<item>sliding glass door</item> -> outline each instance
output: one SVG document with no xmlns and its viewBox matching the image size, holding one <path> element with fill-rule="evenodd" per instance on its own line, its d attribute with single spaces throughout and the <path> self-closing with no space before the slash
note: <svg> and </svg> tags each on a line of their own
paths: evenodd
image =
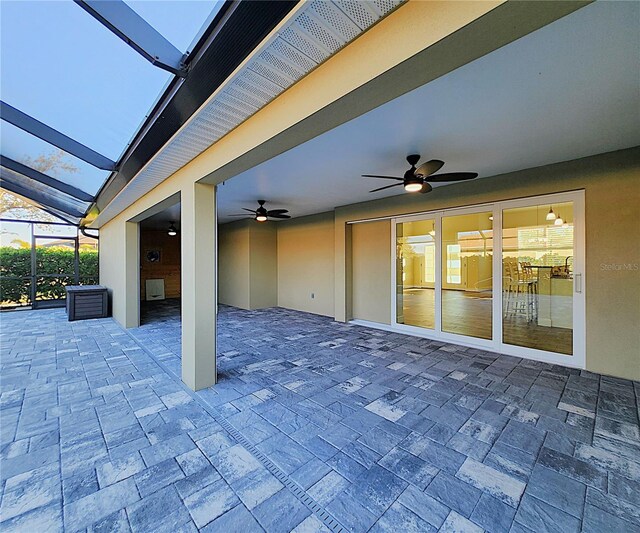
<svg viewBox="0 0 640 533">
<path fill-rule="evenodd" d="M 492 212 L 484 210 L 479 212 L 442 217 L 442 330 L 445 332 L 484 339 L 492 339 L 492 316 L 493 276 L 492 272 L 493 238 Z"/>
<path fill-rule="evenodd" d="M 398 324 L 404 324 L 433 330 L 435 326 L 435 272 L 436 268 L 435 245 L 435 221 L 430 218 L 421 220 L 401 222 L 396 224 L 396 319 Z"/>
<path fill-rule="evenodd" d="M 581 275 L 575 271 L 576 242 L 574 231 L 574 203 L 570 201 L 509 208 L 502 211 L 503 315 L 502 341 L 507 344 L 568 355 L 573 355 L 574 303 L 574 285 Z"/>
<path fill-rule="evenodd" d="M 500 202 L 482 206 L 433 212 L 394 219 L 392 225 L 393 260 L 392 265 L 393 289 L 392 324 L 399 330 L 456 343 L 460 343 L 509 354 L 579 367 L 584 367 L 584 206 L 583 193 L 578 192 Z"/>
</svg>

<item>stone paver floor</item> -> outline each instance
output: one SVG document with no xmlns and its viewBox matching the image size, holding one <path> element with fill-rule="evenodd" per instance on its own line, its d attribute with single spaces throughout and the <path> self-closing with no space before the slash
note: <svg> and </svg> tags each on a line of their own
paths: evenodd
<svg viewBox="0 0 640 533">
<path fill-rule="evenodd" d="M 0 528 L 4 531 L 190 531 L 326 531 L 328 527 L 358 531 L 436 531 L 591 532 L 640 531 L 640 428 L 638 423 L 640 384 L 595 374 L 392 333 L 336 323 L 327 318 L 281 309 L 247 311 L 222 307 L 218 318 L 219 385 L 193 395 L 179 381 L 180 324 L 176 304 L 168 301 L 151 312 L 152 321 L 128 334 L 110 319 L 69 323 L 61 310 L 2 314 L 2 423 Z"/>
</svg>

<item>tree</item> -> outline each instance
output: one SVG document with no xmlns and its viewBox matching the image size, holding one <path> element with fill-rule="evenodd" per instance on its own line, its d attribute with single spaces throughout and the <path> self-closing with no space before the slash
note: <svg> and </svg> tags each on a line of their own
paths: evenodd
<svg viewBox="0 0 640 533">
<path fill-rule="evenodd" d="M 72 163 L 65 160 L 66 154 L 63 150 L 57 150 L 48 154 L 43 154 L 35 158 L 26 157 L 22 159 L 22 163 L 27 166 L 53 177 L 59 178 L 60 173 L 64 171 L 68 173 L 76 173 L 80 170 Z"/>
<path fill-rule="evenodd" d="M 10 218 L 18 220 L 29 220 L 45 222 L 59 222 L 62 220 L 21 198 L 7 191 L 0 189 L 0 217 Z M 75 173 L 80 170 L 64 158 L 68 157 L 65 152 L 61 150 L 57 150 L 48 154 L 43 154 L 35 158 L 24 157 L 21 162 L 27 166 L 53 177 L 59 178 L 61 172 L 70 173 Z"/>
<path fill-rule="evenodd" d="M 29 220 L 45 222 L 60 222 L 60 219 L 23 199 L 7 191 L 0 189 L 0 217 L 5 218 L 9 218 L 17 220 Z"/>
</svg>

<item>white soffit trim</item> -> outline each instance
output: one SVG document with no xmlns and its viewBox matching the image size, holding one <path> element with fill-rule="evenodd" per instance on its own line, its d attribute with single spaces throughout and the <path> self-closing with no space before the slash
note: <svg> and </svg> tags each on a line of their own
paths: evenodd
<svg viewBox="0 0 640 533">
<path fill-rule="evenodd" d="M 106 223 L 204 151 L 217 141 L 299 80 L 406 0 L 314 0 L 305 2 L 238 68 L 167 143 L 114 198 L 103 210 L 91 226 L 98 227 Z"/>
</svg>

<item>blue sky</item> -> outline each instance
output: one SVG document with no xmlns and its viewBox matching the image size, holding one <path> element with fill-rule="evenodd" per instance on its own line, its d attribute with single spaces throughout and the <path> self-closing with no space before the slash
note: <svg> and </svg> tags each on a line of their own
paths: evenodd
<svg viewBox="0 0 640 533">
<path fill-rule="evenodd" d="M 155 67 L 100 24 L 71 0 L 46 1 L 2 0 L 0 5 L 1 85 L 2 100 L 40 120 L 112 159 L 118 158 L 171 77 L 169 73 Z M 185 52 L 214 9 L 218 10 L 220 3 L 213 1 L 165 0 L 129 0 L 128 4 L 149 22 L 180 50 Z M 52 148 L 2 121 L 1 142 L 3 155 L 19 160 L 29 157 L 34 158 Z M 95 193 L 108 174 L 69 157 L 80 171 L 72 174 L 60 173 L 59 177 L 91 193 Z"/>
</svg>

